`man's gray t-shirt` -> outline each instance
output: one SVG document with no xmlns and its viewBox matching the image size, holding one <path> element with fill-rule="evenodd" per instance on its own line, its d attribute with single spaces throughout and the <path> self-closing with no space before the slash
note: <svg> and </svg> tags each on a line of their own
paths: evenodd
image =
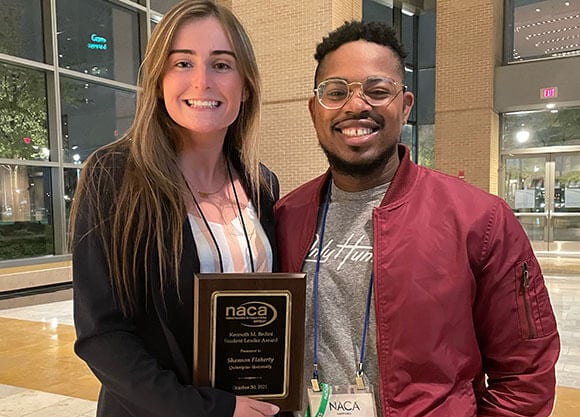
<svg viewBox="0 0 580 417">
<path fill-rule="evenodd" d="M 320 262 L 318 297 L 319 306 L 318 311 L 318 358 L 319 380 L 330 385 L 347 385 L 354 384 L 360 356 L 368 290 L 373 263 L 372 247 L 373 237 L 372 210 L 379 206 L 389 185 L 388 183 L 371 189 L 359 192 L 346 192 L 332 185 L 331 196 L 324 233 Z M 306 313 L 305 372 L 305 389 L 310 388 L 313 369 L 313 336 L 314 332 L 313 311 L 313 286 L 319 249 L 323 208 L 319 212 L 319 217 L 316 237 L 303 266 L 303 271 L 307 273 Z M 379 396 L 374 295 L 370 310 L 369 326 L 366 339 L 364 366 L 365 382 L 373 385 L 378 409 L 380 407 Z"/>
</svg>

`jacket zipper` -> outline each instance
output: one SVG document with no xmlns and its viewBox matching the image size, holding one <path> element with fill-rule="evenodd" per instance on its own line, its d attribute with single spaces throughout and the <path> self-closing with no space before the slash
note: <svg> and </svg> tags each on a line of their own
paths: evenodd
<svg viewBox="0 0 580 417">
<path fill-rule="evenodd" d="M 524 305 L 525 313 L 527 321 L 528 327 L 528 338 L 535 338 L 535 333 L 532 319 L 531 315 L 529 299 L 529 278 L 528 265 L 525 261 L 523 264 L 522 283 L 522 293 Z"/>
</svg>

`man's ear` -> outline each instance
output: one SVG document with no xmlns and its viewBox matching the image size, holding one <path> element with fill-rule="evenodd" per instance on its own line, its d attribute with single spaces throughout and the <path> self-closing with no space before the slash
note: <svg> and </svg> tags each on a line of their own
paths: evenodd
<svg viewBox="0 0 580 417">
<path fill-rule="evenodd" d="M 309 98 L 308 102 L 308 106 L 312 122 L 314 123 L 315 121 L 315 113 L 314 108 L 316 104 L 315 102 L 316 100 L 317 99 L 313 96 Z"/>
<path fill-rule="evenodd" d="M 402 123 L 405 125 L 409 117 L 412 107 L 414 103 L 414 96 L 412 92 L 407 91 L 403 93 L 403 114 Z"/>
</svg>

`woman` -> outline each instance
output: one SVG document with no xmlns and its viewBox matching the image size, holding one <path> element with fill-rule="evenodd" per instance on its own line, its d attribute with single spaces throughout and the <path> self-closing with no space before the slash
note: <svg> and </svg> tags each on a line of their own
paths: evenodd
<svg viewBox="0 0 580 417">
<path fill-rule="evenodd" d="M 193 276 L 195 272 L 275 271 L 274 224 L 271 208 L 278 196 L 278 179 L 257 161 L 256 131 L 260 107 L 260 85 L 254 54 L 248 36 L 231 11 L 210 1 L 185 0 L 173 7 L 156 26 L 148 45 L 140 76 L 135 120 L 123 138 L 100 149 L 88 159 L 80 181 L 73 208 L 73 275 L 76 336 L 75 351 L 86 362 L 102 384 L 98 405 L 97 416 L 189 416 L 260 417 L 277 414 L 278 407 L 208 387 L 192 387 L 192 322 Z"/>
</svg>

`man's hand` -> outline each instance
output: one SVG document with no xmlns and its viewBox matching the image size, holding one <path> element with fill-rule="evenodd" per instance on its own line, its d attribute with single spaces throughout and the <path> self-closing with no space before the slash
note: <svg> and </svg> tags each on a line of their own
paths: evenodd
<svg viewBox="0 0 580 417">
<path fill-rule="evenodd" d="M 236 404 L 234 412 L 233 417 L 269 417 L 274 415 L 279 412 L 279 407 L 268 403 L 256 400 L 246 397 L 236 396 Z"/>
</svg>

